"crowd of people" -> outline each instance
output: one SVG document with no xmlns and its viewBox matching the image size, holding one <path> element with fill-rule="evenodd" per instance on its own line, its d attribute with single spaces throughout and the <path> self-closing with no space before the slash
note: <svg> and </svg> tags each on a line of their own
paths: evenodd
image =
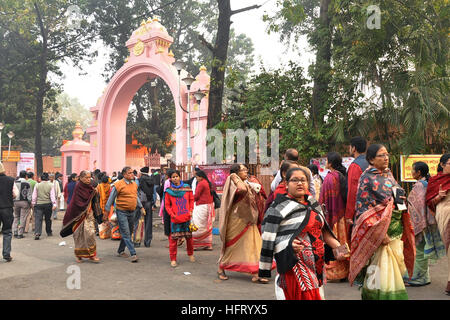
<svg viewBox="0 0 450 320">
<path fill-rule="evenodd" d="M 298 150 L 290 149 L 285 152 L 284 159 L 267 192 L 260 181 L 250 174 L 246 164 L 232 164 L 220 201 L 205 172 L 196 168 L 193 178 L 183 181 L 179 171 L 170 169 L 164 172 L 143 167 L 139 173 L 128 166 L 110 176 L 99 170 L 70 175 L 63 189 L 61 175 L 42 174 L 38 182 L 33 179 L 33 174 L 22 171 L 17 179 L 7 176 L 0 162 L 0 219 L 3 229 L 3 258 L 9 262 L 12 236 L 22 239 L 32 225 L 35 241 L 40 239 L 44 219 L 47 236 L 52 236 L 52 219 L 60 208 L 58 204 L 63 198 L 67 205 L 60 233 L 61 237 L 74 236 L 76 262 L 82 263 L 84 258 L 98 264 L 96 237 L 120 240 L 116 255 L 135 263 L 139 261 L 136 250 L 142 243 L 149 248 L 153 237 L 153 213 L 160 198 L 159 212 L 168 241 L 170 267 L 178 268 L 177 251 L 185 242 L 189 262 L 195 262 L 194 251 L 199 250 L 213 250 L 213 225 L 216 218 L 216 210 L 220 207 L 218 226 L 221 243 L 217 272 L 218 280 L 229 280 L 226 270 L 248 274 L 253 283 L 268 283 L 276 268 L 275 289 L 277 299 L 321 300 L 325 298 L 324 287 L 325 282 L 347 282 L 360 286 L 362 299 L 408 299 L 406 287 L 430 284 L 429 262 L 447 256 L 449 263 L 449 275 L 445 293 L 450 295 L 450 192 L 450 153 L 441 156 L 437 176 L 430 177 L 428 164 L 421 162 L 413 163 L 412 175 L 417 181 L 408 196 L 389 170 L 389 154 L 387 148 L 379 143 L 368 146 L 365 138 L 357 137 L 350 140 L 349 151 L 354 158 L 347 170 L 343 165 L 341 155 L 336 152 L 327 153 L 327 175 L 322 178 L 316 165 L 300 165 Z"/>
</svg>

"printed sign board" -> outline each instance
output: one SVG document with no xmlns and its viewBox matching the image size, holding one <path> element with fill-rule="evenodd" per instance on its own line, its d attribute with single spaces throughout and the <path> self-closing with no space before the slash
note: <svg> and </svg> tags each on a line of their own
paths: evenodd
<svg viewBox="0 0 450 320">
<path fill-rule="evenodd" d="M 440 159 L 442 155 L 419 155 L 415 154 L 410 156 L 402 155 L 400 156 L 401 178 L 401 182 L 417 182 L 413 178 L 411 173 L 413 164 L 420 161 L 428 164 L 429 168 L 429 172 L 431 176 L 437 175 L 437 169 Z"/>
</svg>

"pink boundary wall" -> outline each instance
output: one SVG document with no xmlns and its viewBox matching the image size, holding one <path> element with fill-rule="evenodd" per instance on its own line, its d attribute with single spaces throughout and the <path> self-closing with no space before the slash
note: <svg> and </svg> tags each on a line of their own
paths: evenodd
<svg viewBox="0 0 450 320">
<path fill-rule="evenodd" d="M 187 123 L 187 114 L 180 107 L 180 98 L 182 107 L 187 110 L 187 88 L 181 80 L 180 87 L 180 96 L 178 88 L 178 72 L 172 64 L 175 60 L 173 54 L 169 49 L 174 39 L 169 36 L 165 28 L 155 19 L 142 22 L 140 27 L 133 34 L 126 44 L 131 53 L 120 70 L 113 76 L 96 105 L 89 110 L 93 113 L 92 123 L 87 132 L 90 136 L 90 153 L 89 170 L 100 169 L 109 173 L 121 169 L 125 164 L 126 136 L 126 122 L 129 106 L 134 96 L 141 86 L 150 79 L 160 78 L 166 83 L 172 93 L 176 110 L 176 164 L 182 164 L 187 163 L 186 137 Z M 191 88 L 191 132 L 192 164 L 206 164 L 207 109 L 208 103 L 208 96 L 202 99 L 200 106 L 200 115 L 195 107 L 196 103 L 192 93 L 199 89 L 207 95 L 209 91 L 209 83 L 210 79 L 206 72 L 206 68 L 202 67 L 200 72 Z M 186 72 L 182 70 L 181 79 L 185 76 Z"/>
</svg>

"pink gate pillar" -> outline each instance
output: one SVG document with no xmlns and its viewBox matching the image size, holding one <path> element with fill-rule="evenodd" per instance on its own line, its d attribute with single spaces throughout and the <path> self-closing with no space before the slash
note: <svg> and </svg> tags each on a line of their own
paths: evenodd
<svg viewBox="0 0 450 320">
<path fill-rule="evenodd" d="M 138 89 L 146 82 L 158 77 L 165 81 L 173 96 L 176 110 L 176 159 L 178 164 L 187 163 L 186 140 L 186 114 L 180 107 L 180 103 L 186 110 L 187 100 L 187 88 L 183 82 L 179 85 L 178 73 L 172 64 L 175 60 L 173 54 L 169 49 L 174 39 L 169 36 L 166 29 L 155 18 L 142 22 L 140 27 L 134 32 L 126 44 L 130 52 L 130 56 L 125 60 L 125 64 L 118 70 L 105 89 L 96 106 L 90 109 L 93 114 L 93 120 L 91 126 L 87 131 L 90 135 L 91 149 L 90 169 L 98 168 L 109 173 L 119 170 L 125 165 L 126 135 L 126 122 L 129 106 Z M 206 132 L 206 125 L 202 130 Z"/>
<path fill-rule="evenodd" d="M 73 140 L 69 141 L 60 148 L 60 150 L 63 154 L 62 161 L 62 169 L 63 179 L 64 185 L 67 181 L 67 176 L 73 173 L 79 174 L 83 170 L 88 170 L 89 168 L 90 147 L 89 143 L 82 140 L 83 132 L 82 128 L 79 122 L 77 122 L 75 129 L 72 134 L 73 134 Z"/>
<path fill-rule="evenodd" d="M 192 151 L 192 163 L 195 165 L 207 164 L 207 158 L 206 154 L 207 150 L 207 132 L 208 102 L 210 83 L 210 77 L 207 73 L 207 68 L 203 65 L 200 69 L 200 73 L 197 75 L 196 80 L 191 86 L 190 103 L 194 106 L 191 110 L 190 114 L 191 122 L 191 137 L 193 137 L 191 141 Z M 199 106 L 193 94 L 199 91 L 204 93 L 205 97 L 200 102 Z"/>
</svg>

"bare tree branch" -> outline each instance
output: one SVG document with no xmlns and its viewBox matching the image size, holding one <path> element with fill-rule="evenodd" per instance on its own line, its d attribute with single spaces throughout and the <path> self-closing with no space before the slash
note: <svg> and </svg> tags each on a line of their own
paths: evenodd
<svg viewBox="0 0 450 320">
<path fill-rule="evenodd" d="M 204 38 L 203 34 L 199 34 L 198 37 L 199 39 L 202 43 L 204 45 L 212 52 L 214 52 L 215 47 Z"/>
<path fill-rule="evenodd" d="M 231 11 L 231 16 L 235 14 L 236 14 L 247 11 L 260 8 L 262 6 L 260 5 L 254 5 L 252 6 L 247 7 L 240 9 Z"/>
</svg>

